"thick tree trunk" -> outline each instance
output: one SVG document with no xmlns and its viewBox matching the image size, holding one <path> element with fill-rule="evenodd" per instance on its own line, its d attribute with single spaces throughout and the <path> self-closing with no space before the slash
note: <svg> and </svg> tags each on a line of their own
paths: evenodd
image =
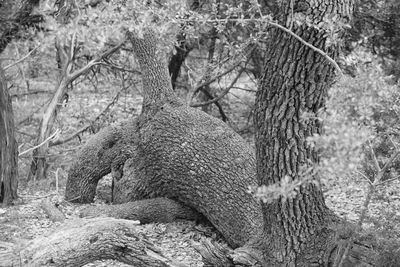
<svg viewBox="0 0 400 267">
<path fill-rule="evenodd" d="M 244 244 L 250 237 L 261 229 L 262 218 L 260 204 L 247 192 L 248 186 L 255 185 L 255 165 L 253 152 L 243 139 L 223 122 L 200 111 L 189 107 L 176 97 L 172 89 L 166 63 L 157 54 L 157 40 L 153 31 L 149 29 L 144 29 L 142 38 L 130 35 L 131 41 L 140 64 L 143 77 L 143 88 L 144 96 L 143 111 L 136 124 L 137 128 L 134 133 L 137 137 L 138 141 L 130 152 L 130 176 L 122 178 L 120 182 L 132 180 L 130 200 L 138 200 L 146 198 L 165 197 L 176 200 L 201 213 L 222 233 L 231 246 L 236 247 Z M 92 201 L 97 182 L 89 183 L 86 178 L 78 175 L 69 175 L 66 190 L 66 198 L 81 202 Z M 76 168 L 72 167 L 70 173 L 80 173 Z"/>
<path fill-rule="evenodd" d="M 134 222 L 126 220 L 107 218 L 95 218 L 97 219 L 79 220 L 74 220 L 58 228 L 56 232 L 53 232 L 46 236 L 37 238 L 28 243 L 22 250 L 17 249 L 0 252 L 0 262 L 1 266 L 22 266 L 41 266 L 82 266 L 96 260 L 114 259 L 135 266 L 141 266 L 145 267 L 152 266 L 162 267 L 173 266 L 179 266 L 176 262 L 165 257 L 154 245 L 149 242 Z"/>
<path fill-rule="evenodd" d="M 317 112 L 324 107 L 328 89 L 334 80 L 334 67 L 319 53 L 301 43 L 292 36 L 280 29 L 275 28 L 270 31 L 269 43 L 266 52 L 266 61 L 263 79 L 257 94 L 255 115 L 256 133 L 257 172 L 259 185 L 270 185 L 278 183 L 287 177 L 291 182 L 304 178 L 301 171 L 318 163 L 318 154 L 307 143 L 307 138 L 321 132 L 321 125 L 317 119 Z M 336 250 L 335 233 L 329 226 L 340 222 L 325 205 L 321 189 L 312 181 L 307 181 L 296 191 L 297 195 L 293 198 L 276 200 L 262 204 L 264 223 L 264 233 L 251 246 L 262 251 L 262 261 L 264 266 L 296 266 L 327 265 L 331 263 Z M 353 1 L 337 0 L 321 0 L 317 1 L 294 1 L 294 14 L 306 16 L 308 23 L 292 22 L 292 11 L 290 1 L 281 4 L 280 23 L 289 27 L 293 23 L 292 31 L 307 42 L 324 51 L 328 51 L 328 55 L 335 58 L 338 53 L 338 39 L 328 40 L 327 28 L 313 26 L 332 17 L 337 19 L 330 22 L 338 25 L 342 22 L 346 22 L 352 17 Z M 302 120 L 303 113 L 313 114 L 314 118 Z"/>
<path fill-rule="evenodd" d="M 18 152 L 17 143 L 15 138 L 14 121 L 11 98 L 8 91 L 6 80 L 3 70 L 0 65 L 0 189 L 0 202 L 1 202 L 7 205 L 17 198 L 18 170 Z"/>
<path fill-rule="evenodd" d="M 129 183 L 130 194 L 124 196 L 126 200 L 136 200 L 159 197 L 166 197 L 188 206 L 203 214 L 225 238 L 229 245 L 237 249 L 227 258 L 218 257 L 223 267 L 232 262 L 252 266 L 331 266 L 337 263 L 340 256 L 344 254 L 349 236 L 336 228 L 343 224 L 326 206 L 320 189 L 313 183 L 306 183 L 296 190 L 297 197 L 272 201 L 261 206 L 247 191 L 248 186 L 255 185 L 256 179 L 254 155 L 246 142 L 220 121 L 202 112 L 188 107 L 176 98 L 171 87 L 166 65 L 157 55 L 157 40 L 152 29 L 144 29 L 141 33 L 142 38 L 130 35 L 131 41 L 141 66 L 143 77 L 144 107 L 132 133 L 136 141 L 128 150 L 129 176 L 125 171 L 122 179 L 118 181 L 123 187 Z M 257 131 L 258 184 L 272 184 L 280 181 L 287 176 L 289 180 L 299 181 L 303 164 L 307 167 L 318 161 L 318 154 L 306 145 L 306 138 L 320 131 L 320 126 L 316 120 L 302 121 L 301 117 L 303 110 L 314 114 L 323 106 L 326 91 L 333 79 L 333 69 L 322 56 L 283 31 L 273 29 L 270 46 L 267 52 L 266 74 L 257 96 Z M 67 183 L 66 198 L 78 202 L 92 202 L 100 173 L 80 176 L 77 164 L 71 168 Z M 328 12 L 333 12 L 337 18 L 351 17 L 351 2 L 336 0 L 319 0 L 304 5 L 296 3 L 295 10 L 307 14 L 312 18 L 321 16 L 336 17 Z M 377 255 L 364 239 L 357 243 L 353 243 L 350 248 L 347 266 L 369 266 L 377 263 Z M 294 22 L 294 31 L 303 38 L 319 48 L 326 48 L 326 34 L 308 24 L 300 25 Z M 103 142 L 92 144 L 94 155 L 98 151 L 105 152 L 114 145 L 113 141 L 103 148 Z M 107 161 L 99 164 L 111 171 L 111 162 Z M 337 53 L 335 47 L 329 47 L 329 54 L 333 56 Z M 129 215 L 129 204 L 120 207 Z M 91 155 L 90 166 L 97 166 L 91 161 L 97 158 Z M 286 13 L 290 11 L 285 1 Z"/>
<path fill-rule="evenodd" d="M 69 170 L 65 196 L 67 201 L 92 202 L 95 196 L 97 184 L 100 179 L 111 172 L 115 183 L 117 183 L 124 175 L 124 165 L 126 160 L 135 151 L 139 139 L 136 134 L 136 120 L 132 120 L 120 126 L 112 127 L 108 127 L 100 131 L 89 140 L 77 156 L 77 160 L 73 163 Z M 112 193 L 115 203 L 124 203 L 132 199 L 129 193 L 129 187 L 134 187 L 135 179 L 131 175 L 130 179 L 123 178 L 121 182 L 116 185 L 116 193 Z"/>
</svg>

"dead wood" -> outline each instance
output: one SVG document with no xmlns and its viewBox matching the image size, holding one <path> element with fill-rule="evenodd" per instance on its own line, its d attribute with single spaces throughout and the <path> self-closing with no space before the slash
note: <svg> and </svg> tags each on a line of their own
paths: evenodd
<svg viewBox="0 0 400 267">
<path fill-rule="evenodd" d="M 141 266 L 145 267 L 152 266 L 162 267 L 171 266 L 184 266 L 164 256 L 158 248 L 148 241 L 143 231 L 133 221 L 109 218 L 104 218 L 92 219 L 79 219 L 71 221 L 65 224 L 60 228 L 46 236 L 39 237 L 31 241 L 20 251 L 16 250 L 0 253 L 1 266 L 72 266 L 70 267 L 82 266 L 88 263 L 98 260 L 114 259 L 135 266 Z"/>
<path fill-rule="evenodd" d="M 65 219 L 65 215 L 57 208 L 55 203 L 53 203 L 48 200 L 43 200 L 40 204 L 40 206 L 52 222 L 63 222 Z"/>
</svg>

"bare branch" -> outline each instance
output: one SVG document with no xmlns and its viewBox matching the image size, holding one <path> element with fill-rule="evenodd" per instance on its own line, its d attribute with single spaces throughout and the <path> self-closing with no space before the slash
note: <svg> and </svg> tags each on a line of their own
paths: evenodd
<svg viewBox="0 0 400 267">
<path fill-rule="evenodd" d="M 27 54 L 18 60 L 13 63 L 8 65 L 4 67 L 4 71 L 5 70 L 14 66 L 20 63 L 30 56 L 31 54 L 39 48 L 39 46 L 38 46 L 33 49 Z"/>
<path fill-rule="evenodd" d="M 227 74 L 231 72 L 237 67 L 240 65 L 241 61 L 238 61 L 228 69 L 225 71 L 211 78 L 207 81 L 204 82 L 197 86 L 196 87 L 193 92 L 192 95 L 191 100 L 195 94 L 201 90 L 201 88 L 210 84 L 216 80 Z"/>
<path fill-rule="evenodd" d="M 122 71 L 128 72 L 140 75 L 143 74 L 139 71 L 134 69 L 127 69 L 123 67 L 119 66 L 118 66 L 114 64 L 108 60 L 104 59 L 104 62 L 101 62 L 101 64 L 107 67 L 108 67 Z"/>
<path fill-rule="evenodd" d="M 108 112 L 109 110 L 115 103 L 118 99 L 121 93 L 127 89 L 129 87 L 125 87 L 118 91 L 117 93 L 113 98 L 112 100 L 100 114 L 87 125 L 83 127 L 69 136 L 65 138 L 60 140 L 56 140 L 55 142 L 51 142 L 49 143 L 49 147 L 58 145 L 63 144 L 72 140 L 79 135 L 84 132 L 88 130 L 93 124 L 95 122 L 98 120 Z"/>
<path fill-rule="evenodd" d="M 48 142 L 52 139 L 56 137 L 60 132 L 60 131 L 58 128 L 56 131 L 41 143 L 36 146 L 35 146 L 24 151 L 18 154 L 18 156 L 21 156 L 30 152 L 42 146 Z"/>
<path fill-rule="evenodd" d="M 217 22 L 236 21 L 240 22 L 247 21 L 252 21 L 250 22 L 258 21 L 262 23 L 266 23 L 279 29 L 289 34 L 295 38 L 303 44 L 321 55 L 332 64 L 337 71 L 340 77 L 344 76 L 343 72 L 339 66 L 335 61 L 335 60 L 322 50 L 318 48 L 306 41 L 298 35 L 289 29 L 277 23 L 272 21 L 264 16 L 263 18 L 259 19 L 227 19 L 229 20 L 214 19 L 206 20 L 206 22 Z"/>
<path fill-rule="evenodd" d="M 357 170 L 356 171 L 357 173 L 361 175 L 361 177 L 365 179 L 371 186 L 372 184 L 372 183 L 370 179 L 363 173 Z"/>
<path fill-rule="evenodd" d="M 116 51 L 125 43 L 126 39 L 123 39 L 120 43 L 97 56 L 93 59 L 85 66 L 80 69 L 75 71 L 75 72 L 68 74 L 69 83 L 73 81 L 80 76 L 89 71 L 92 67 L 96 65 L 101 64 L 100 61 L 114 53 Z"/>
<path fill-rule="evenodd" d="M 24 93 L 18 94 L 14 94 L 10 96 L 16 98 L 25 96 L 29 95 L 40 94 L 50 94 L 54 92 L 47 90 L 39 90 L 35 91 L 31 91 Z"/>
<path fill-rule="evenodd" d="M 303 44 L 308 47 L 315 51 L 321 55 L 333 65 L 337 71 L 340 77 L 341 77 L 344 75 L 341 69 L 334 59 L 332 58 L 322 50 L 316 47 L 303 39 L 298 35 L 292 31 L 281 25 L 277 23 L 271 21 L 267 21 L 269 24 L 284 31 L 289 34 L 295 38 Z"/>
<path fill-rule="evenodd" d="M 371 143 L 369 142 L 368 146 L 369 146 L 372 158 L 374 162 L 375 167 L 378 173 L 379 172 L 381 171 L 381 168 L 378 161 L 375 153 Z"/>
<path fill-rule="evenodd" d="M 208 101 L 201 103 L 193 103 L 189 105 L 192 107 L 199 107 L 211 104 L 221 99 L 229 92 L 240 77 L 244 70 L 242 69 L 241 69 L 229 86 L 217 97 Z"/>
<path fill-rule="evenodd" d="M 392 164 L 397 158 L 400 154 L 400 150 L 397 150 L 395 154 L 393 154 L 391 158 L 386 162 L 381 171 L 383 175 L 385 173 Z"/>
<path fill-rule="evenodd" d="M 378 186 L 388 183 L 389 183 L 396 180 L 400 179 L 400 175 L 398 176 L 397 176 L 394 178 L 393 178 L 386 180 L 380 182 L 375 185 Z"/>
</svg>

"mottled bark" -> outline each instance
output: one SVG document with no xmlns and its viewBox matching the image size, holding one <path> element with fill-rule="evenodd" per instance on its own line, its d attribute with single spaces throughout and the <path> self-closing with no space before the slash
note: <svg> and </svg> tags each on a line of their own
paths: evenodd
<svg viewBox="0 0 400 267">
<path fill-rule="evenodd" d="M 143 32 L 143 39 L 131 34 L 130 37 L 142 71 L 144 96 L 143 111 L 138 119 L 137 128 L 134 133 L 139 139 L 130 157 L 130 175 L 123 178 L 117 183 L 127 184 L 133 179 L 134 181 L 130 187 L 129 200 L 138 200 L 146 198 L 165 197 L 176 200 L 201 213 L 222 233 L 230 245 L 234 247 L 242 245 L 261 228 L 261 209 L 259 204 L 247 191 L 248 186 L 255 185 L 255 168 L 254 155 L 251 149 L 241 137 L 221 121 L 198 110 L 189 107 L 176 97 L 172 89 L 166 63 L 162 59 L 157 53 L 157 40 L 153 31 L 146 28 Z M 67 199 L 74 199 L 78 202 L 87 202 L 93 199 L 95 187 L 87 186 L 88 181 L 77 175 L 68 178 L 66 195 Z M 68 189 L 73 187 L 79 191 Z M 72 172 L 77 170 L 73 167 Z"/>
<path fill-rule="evenodd" d="M 334 68 L 321 54 L 306 46 L 284 31 L 275 28 L 270 30 L 270 37 L 266 52 L 266 60 L 263 79 L 257 92 L 255 113 L 256 133 L 257 174 L 259 185 L 269 185 L 277 183 L 286 177 L 294 181 L 302 178 L 301 169 L 309 167 L 318 162 L 319 158 L 315 150 L 307 145 L 307 138 L 321 132 L 321 125 L 317 119 L 302 120 L 302 113 L 316 114 L 325 105 L 327 90 L 334 80 Z M 313 183 L 307 182 L 297 190 L 296 197 L 285 200 L 281 199 L 263 204 L 264 230 L 263 236 L 247 246 L 261 250 L 259 261 L 265 266 L 305 266 L 330 264 L 334 258 L 337 246 L 335 232 L 330 226 L 340 222 L 326 206 L 321 189 Z M 293 32 L 309 43 L 322 50 L 327 51 L 329 56 L 337 58 L 339 38 L 328 40 L 327 28 L 315 26 L 335 16 L 335 23 L 348 22 L 352 14 L 353 2 L 345 0 L 321 0 L 317 1 L 294 1 L 293 11 L 289 1 L 282 4 L 279 20 L 282 25 L 291 26 Z M 307 18 L 308 23 L 292 23 L 292 12 L 296 15 L 301 15 Z"/>
<path fill-rule="evenodd" d="M 8 90 L 3 71 L 0 66 L 0 143 L 1 147 L 0 156 L 0 202 L 8 204 L 17 198 L 17 176 L 18 166 L 17 162 L 18 156 L 17 145 L 14 133 L 14 121 L 11 100 L 9 96 Z M 4 51 L 8 44 L 18 32 L 21 26 L 28 25 L 37 21 L 38 16 L 29 16 L 33 9 L 38 4 L 38 0 L 22 0 L 18 1 L 0 1 L 0 53 Z"/>
<path fill-rule="evenodd" d="M 0 202 L 1 202 L 7 205 L 17 198 L 18 172 L 18 149 L 15 137 L 14 120 L 11 98 L 9 94 L 5 75 L 0 65 Z"/>
<path fill-rule="evenodd" d="M 96 260 L 113 259 L 135 266 L 141 266 L 145 267 L 152 266 L 162 267 L 173 266 L 179 266 L 176 262 L 164 256 L 152 243 L 148 241 L 142 230 L 135 223 L 126 220 L 107 218 L 97 218 L 88 220 L 74 220 L 60 227 L 55 231 L 43 237 L 39 237 L 33 240 L 21 249 L 16 248 L 6 252 L 0 250 L 0 266 L 82 266 Z"/>
<path fill-rule="evenodd" d="M 136 220 L 143 224 L 152 223 L 150 222 L 166 223 L 175 221 L 179 219 L 190 220 L 201 220 L 202 216 L 194 210 L 173 200 L 166 198 L 154 198 L 152 199 L 148 199 L 135 201 L 122 204 L 112 205 L 90 206 L 84 209 L 80 213 L 80 217 L 92 217 L 105 216 L 122 219 Z"/>
<path fill-rule="evenodd" d="M 98 181 L 104 176 L 111 172 L 115 181 L 120 180 L 123 175 L 123 169 L 125 162 L 134 152 L 136 148 L 138 140 L 136 133 L 136 125 L 137 121 L 133 120 L 119 126 L 105 128 L 92 137 L 85 145 L 79 153 L 76 160 L 69 169 L 65 197 L 69 201 L 92 202 L 94 198 Z M 128 202 L 129 198 L 120 196 L 117 192 L 117 198 L 121 200 L 118 203 Z M 130 184 L 134 183 L 134 177 L 130 177 Z M 125 188 L 118 190 L 125 192 Z"/>
<path fill-rule="evenodd" d="M 63 222 L 65 219 L 65 215 L 59 210 L 55 204 L 48 200 L 43 200 L 40 204 L 40 206 L 51 221 L 56 222 Z"/>
</svg>

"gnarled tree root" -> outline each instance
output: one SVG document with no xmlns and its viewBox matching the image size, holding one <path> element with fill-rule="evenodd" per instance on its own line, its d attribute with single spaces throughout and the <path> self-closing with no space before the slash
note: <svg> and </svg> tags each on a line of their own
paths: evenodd
<svg viewBox="0 0 400 267">
<path fill-rule="evenodd" d="M 82 266 L 95 260 L 114 259 L 135 266 L 183 266 L 164 256 L 153 244 L 149 242 L 140 228 L 133 221 L 111 218 L 97 218 L 93 219 L 80 219 L 71 221 L 47 236 L 37 238 L 29 242 L 26 247 L 19 251 L 15 250 L 5 255 L 0 252 L 1 266 L 30 266 L 34 267 L 39 266 Z"/>
<path fill-rule="evenodd" d="M 147 199 L 125 203 L 123 204 L 110 205 L 90 206 L 82 210 L 80 214 L 81 217 L 91 217 L 106 216 L 116 218 L 133 220 L 137 220 L 144 224 L 145 223 L 157 222 L 164 223 L 172 222 L 178 219 L 195 220 L 202 219 L 202 215 L 196 211 L 176 201 L 166 198 L 156 198 L 152 199 Z"/>
</svg>

